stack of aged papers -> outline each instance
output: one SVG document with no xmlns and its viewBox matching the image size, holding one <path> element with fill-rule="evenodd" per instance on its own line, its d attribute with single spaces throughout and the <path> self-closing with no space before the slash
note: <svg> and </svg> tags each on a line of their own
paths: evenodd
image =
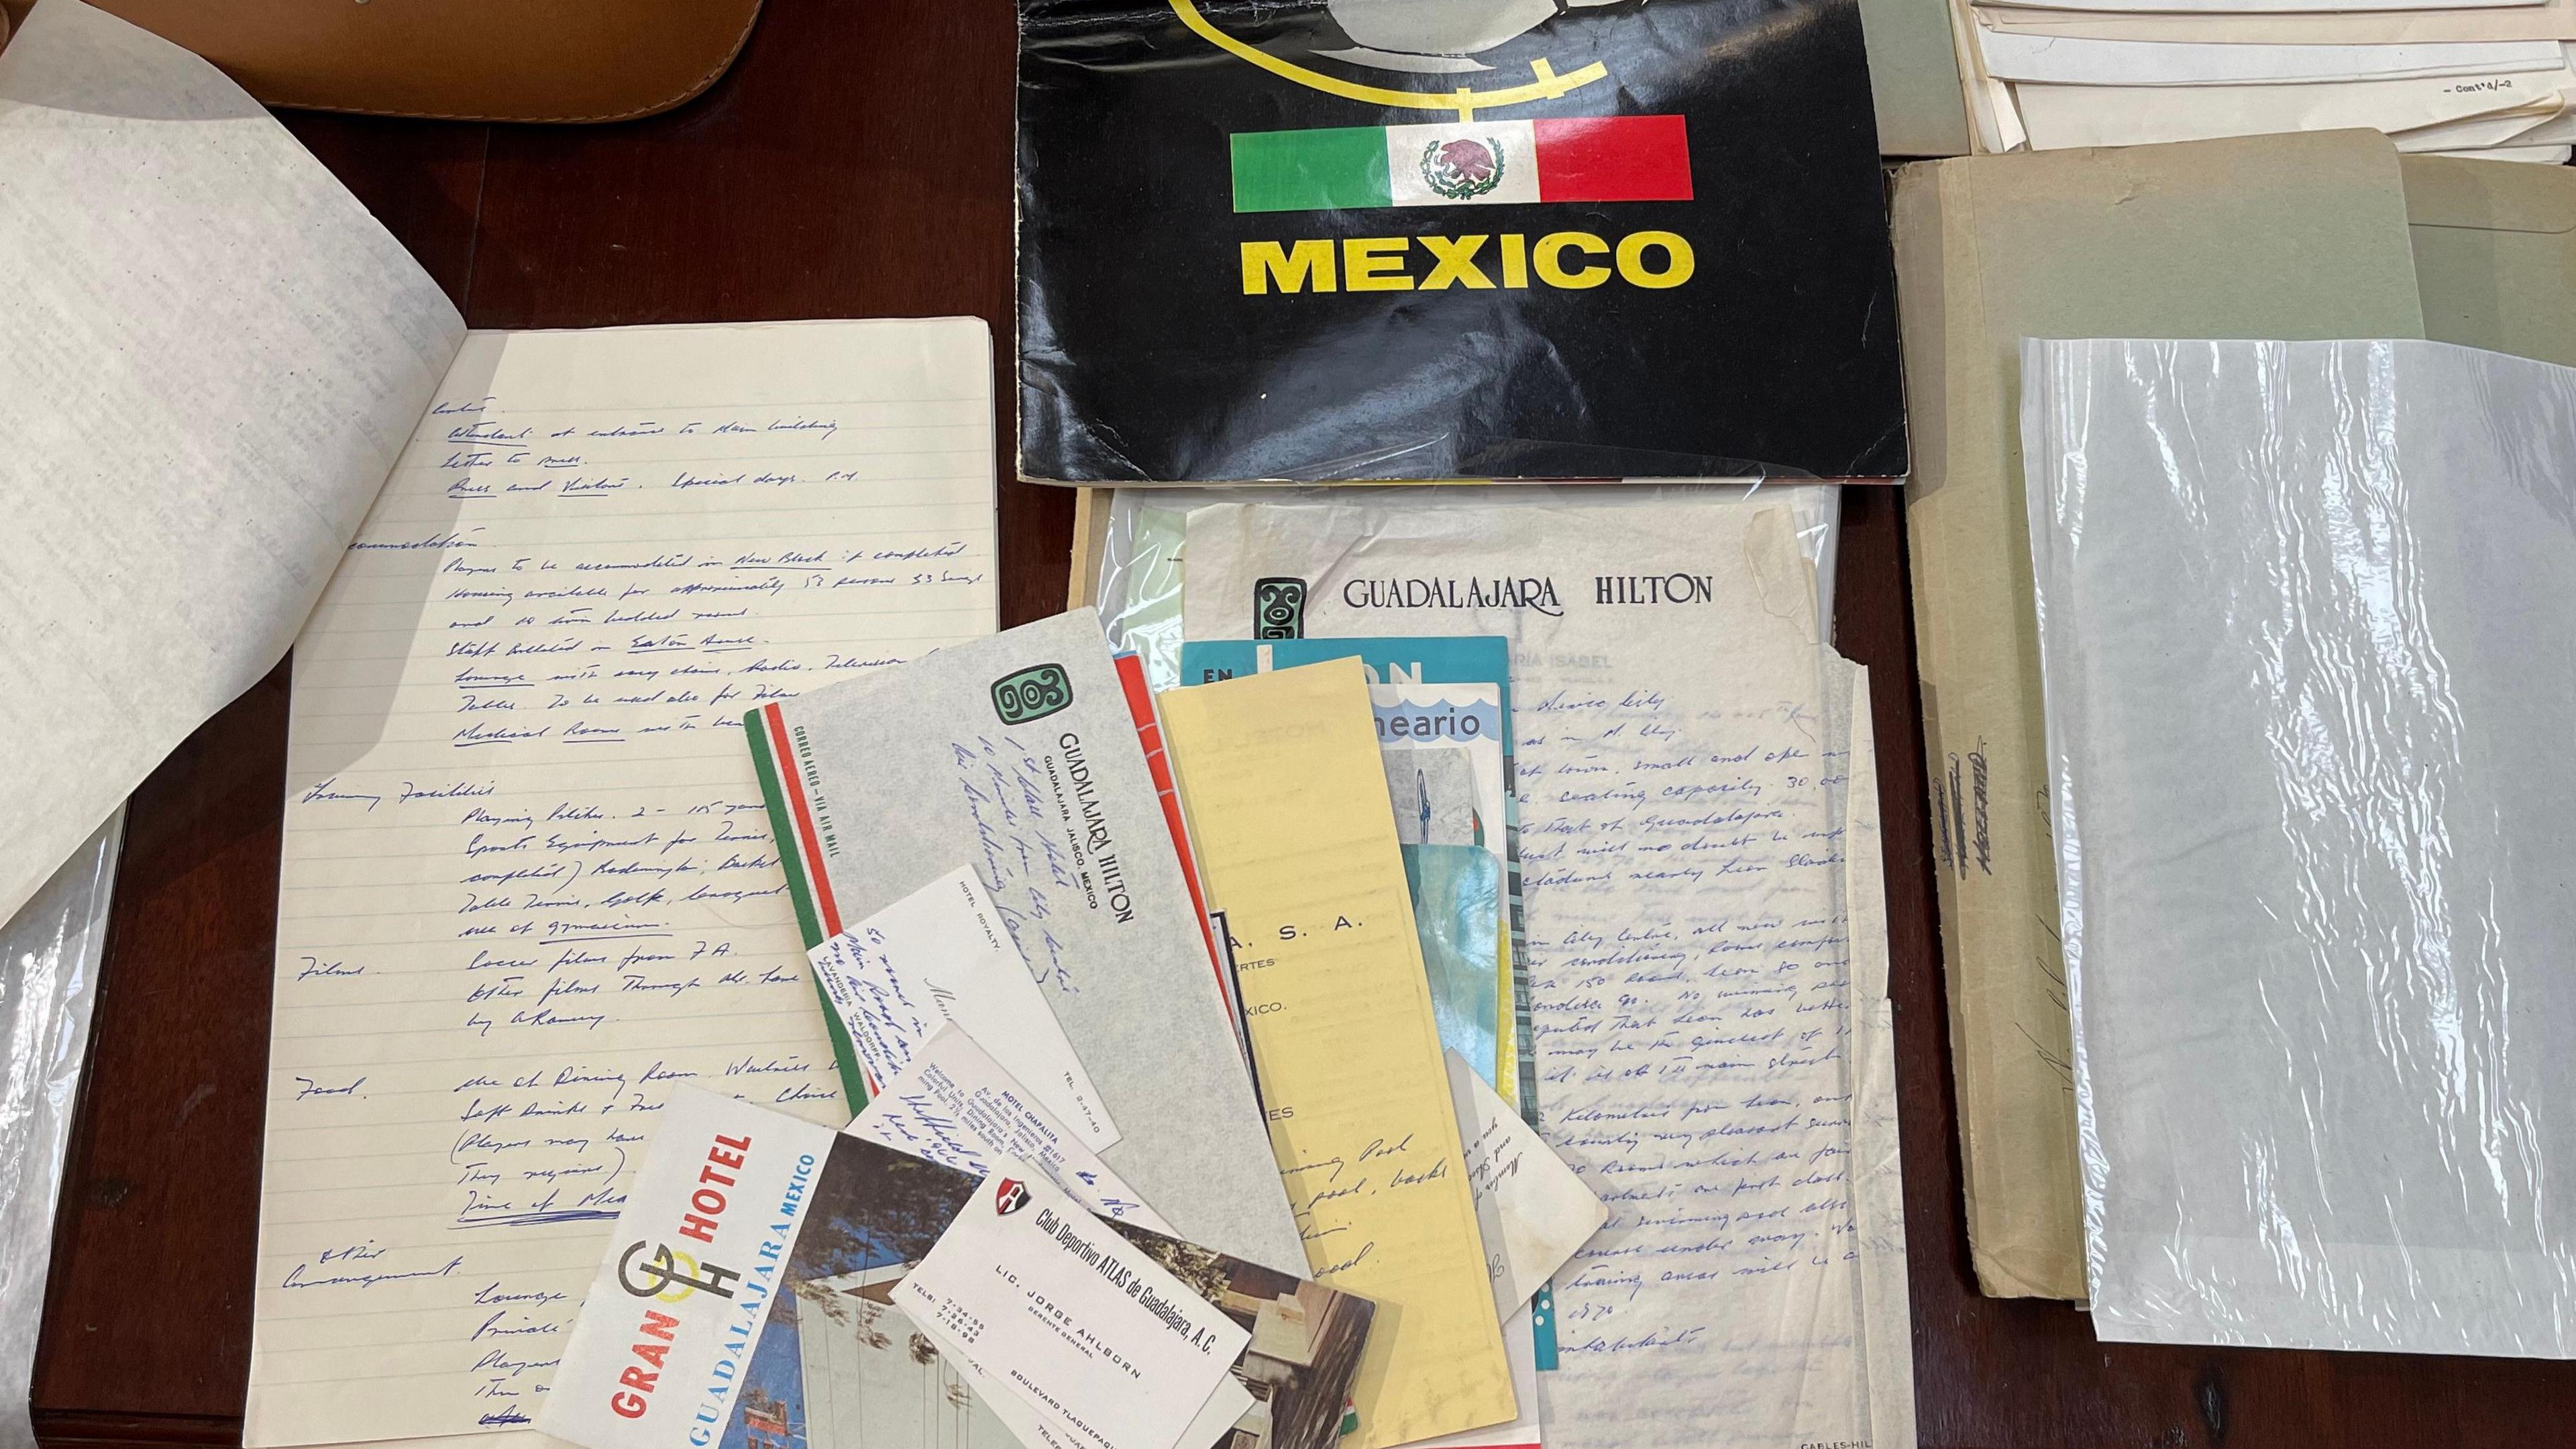
<svg viewBox="0 0 2576 1449">
<path fill-rule="evenodd" d="M 2387 138 L 2350 130 L 2034 156 L 1960 158 L 1904 168 L 1893 200 L 1910 391 L 1921 446 L 1906 492 L 1937 884 L 1970 1245 L 1979 1287 L 1990 1295 L 2086 1297 L 2075 1139 L 2076 1106 L 2061 955 L 2020 447 L 2020 340 L 2026 336 L 2423 337 L 2426 329 L 2409 242 L 2407 182 Z M 2542 170 L 2433 159 L 2429 165 L 2530 181 L 2554 179 Z"/>
<path fill-rule="evenodd" d="M 2569 44 L 2576 41 L 2576 4 L 2566 0 L 2297 4 L 2250 0 L 1948 0 L 1975 150 L 1984 152 L 2178 141 L 2275 132 L 2363 127 L 2385 131 L 2406 151 L 2553 163 L 2567 161 L 2576 132 Z"/>
<path fill-rule="evenodd" d="M 495 1303 L 493 1335 L 545 1332 L 545 1356 L 498 1350 L 528 1389 L 532 1427 L 598 1449 L 709 1440 L 847 1447 L 1015 1440 L 1029 1449 L 1353 1449 L 1913 1442 L 1873 756 L 1863 675 L 1827 647 L 1814 564 L 1830 489 L 1754 492 L 1220 502 L 1187 513 L 1185 678 L 1157 694 L 1089 608 L 753 704 L 741 718 L 767 838 L 734 854 L 765 869 L 806 938 L 807 1013 L 840 1091 L 778 1097 L 763 1068 L 662 1086 L 628 1149 L 637 1165 L 590 1197 L 586 1284 L 547 1303 Z"/>
<path fill-rule="evenodd" d="M 1912 1398 L 1895 1162 L 1875 799 L 1863 676 L 1824 645 L 1816 579 L 1798 541 L 1831 502 L 1831 490 L 1773 490 L 1745 497 L 1495 497 L 1490 489 L 1434 499 L 1213 503 L 1186 514 L 1183 605 L 1189 635 L 1259 639 L 1282 628 L 1321 635 L 1493 633 L 1510 640 L 1538 1132 L 1608 1205 L 1608 1222 L 1554 1279 L 1551 1370 L 1540 1373 L 1540 1429 L 1552 1445 L 1911 1443 Z M 1241 690 L 1241 679 L 1176 692 Z M 1227 903 L 1212 869 L 1212 906 Z"/>
<path fill-rule="evenodd" d="M 2576 300 L 2564 283 L 2576 261 L 2576 171 L 2399 153 L 2384 135 L 2346 130 L 2013 157 L 1969 157 L 1905 167 L 1893 202 L 1909 387 L 1919 445 L 1906 492 L 1923 719 L 1970 1245 L 1980 1288 L 1991 1294 L 2086 1297 L 2073 1064 L 2059 927 L 2028 518 L 2023 499 L 2021 339 L 2029 336 L 2289 339 L 2428 338 L 2576 365 Z"/>
<path fill-rule="evenodd" d="M 379 227 L 213 69 L 73 0 L 45 0 L 0 69 L 1 228 L 47 262 L 9 300 L 44 365 L 17 370 L 33 465 L 85 485 L 45 489 L 13 584 L 50 602 L 0 660 L 42 780 L 11 794 L 43 827 L 0 854 L 0 915 L 88 831 L 160 748 L 295 644 L 246 1444 L 673 1449 L 1351 1449 L 1911 1443 L 1914 1437 L 1868 684 L 1829 647 L 1818 560 L 1830 489 L 1233 500 L 1193 510 L 1159 671 L 1086 608 L 998 633 L 990 337 L 972 318 L 472 333 Z M 1846 226 L 1839 248 L 1773 251 L 1861 276 L 1862 392 L 1892 406 L 1893 346 L 1872 235 Z M 1823 408 L 1819 449 L 1895 466 L 1900 428 Z M 1717 54 L 1597 6 L 1569 34 L 1623 34 L 1685 66 Z M 70 317 L 124 340 L 122 371 L 55 367 Z M 56 720 L 129 716 L 135 740 L 101 763 Z M 95 569 L 105 510 L 131 509 L 140 551 Z M 141 648 L 73 648 L 122 613 L 146 617 Z M 186 306 L 120 307 L 137 276 Z M 1816 53 L 1849 79 L 1853 34 Z"/>
<path fill-rule="evenodd" d="M 615 1225 L 538 1421 L 549 1432 L 597 1447 L 661 1443 L 675 1421 L 857 1445 L 1000 1428 L 1030 1447 L 1193 1449 L 1224 1443 L 1542 1443 L 1539 1304 L 1612 1212 L 1495 1088 L 1518 963 L 1505 922 L 1500 639 L 1467 640 L 1449 654 L 1489 683 L 1398 689 L 1385 709 L 1366 665 L 1353 654 L 1162 695 L 1131 694 L 1095 614 L 1081 610 L 751 710 L 746 719 L 787 894 L 808 926 L 818 1005 L 857 1115 L 844 1136 L 716 1096 L 672 1095 Z M 1457 759 L 1421 745 L 1398 771 L 1381 734 L 1467 738 Z M 1421 840 L 1455 835 L 1485 868 L 1428 867 Z M 1470 921 L 1459 957 L 1435 977 L 1423 945 Z M 917 1160 L 884 1206 L 890 1153 Z M 744 1199 L 762 1204 L 731 1237 L 720 1214 Z M 1193 920 L 1191 880 L 1202 884 L 1215 927 Z M 1446 900 L 1443 928 L 1412 906 Z M 1435 659 L 1443 639 L 1403 642 Z"/>
<path fill-rule="evenodd" d="M 971 1172 L 1024 1164 L 1090 1213 L 1176 1234 L 1371 1300 L 1380 1318 L 1349 1369 L 1350 1438 L 1384 1446 L 1514 1424 L 1525 1411 L 1513 1372 L 1536 1358 L 1506 1351 L 1504 1328 L 1600 1221 L 1600 1203 L 1570 1172 L 1542 1173 L 1490 1102 L 1506 966 L 1498 853 L 1471 843 L 1483 872 L 1437 871 L 1484 887 L 1452 893 L 1465 947 L 1445 972 L 1482 996 L 1445 1035 L 1412 906 L 1422 858 L 1405 854 L 1369 678 L 1356 658 L 1182 695 L 1132 693 L 1094 613 L 1079 611 L 754 711 L 749 721 L 790 888 L 816 937 L 811 963 L 859 1073 L 857 1134 Z M 1417 835 L 1506 830 L 1500 748 L 1486 749 L 1481 792 L 1466 760 L 1428 754 L 1411 772 Z M 1498 687 L 1441 717 L 1491 746 L 1501 730 Z M 1478 1050 L 1476 1091 L 1460 1094 L 1442 1052 L 1453 1037 Z M 1306 892 L 1318 916 L 1278 922 L 1281 889 Z M 1264 731 L 1201 709 L 1247 699 Z M 1338 877 L 1276 858 L 1282 847 L 1341 867 Z M 1519 1240 L 1535 1242 L 1537 1266 L 1507 1274 Z M 1195 919 L 1193 880 L 1213 904 L 1211 930 Z M 1504 674 L 1499 647 L 1476 651 L 1488 675 Z M 1294 747 L 1275 732 L 1300 720 L 1313 727 Z M 1439 705 L 1417 693 L 1405 729 Z M 1287 798 L 1237 798 L 1287 785 Z"/>
</svg>

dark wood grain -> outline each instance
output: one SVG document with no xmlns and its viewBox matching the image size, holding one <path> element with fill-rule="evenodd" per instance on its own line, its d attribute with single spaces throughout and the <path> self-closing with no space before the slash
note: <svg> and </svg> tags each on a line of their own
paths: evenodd
<svg viewBox="0 0 2576 1449">
<path fill-rule="evenodd" d="M 481 124 L 420 122 L 368 117 L 281 112 L 288 129 L 398 238 L 461 310 L 467 307 L 478 234 L 477 216 L 492 128 Z"/>
<path fill-rule="evenodd" d="M 287 678 L 282 666 L 184 743 L 130 798 L 90 1052 L 58 1213 L 48 1312 L 32 1392 L 41 1425 L 57 1410 L 148 1420 L 119 1439 L 162 1431 L 190 1442 L 228 1427 L 236 1433 L 247 1368 L 251 1281 L 284 772 Z M 198 1333 L 172 1331 L 184 1321 L 204 1326 Z"/>
<path fill-rule="evenodd" d="M 1000 1 L 837 4 L 771 3 L 735 69 L 709 95 L 661 119 L 626 127 L 496 127 L 487 165 L 469 321 L 490 328 L 819 317 L 978 315 L 992 327 L 1001 458 L 1013 456 L 1015 384 L 1007 361 L 1013 335 L 1013 7 Z M 1000 489 L 1002 618 L 1011 625 L 1061 610 L 1071 492 L 1010 481 Z"/>
<path fill-rule="evenodd" d="M 289 118 L 296 132 L 418 256 L 478 327 L 551 327 L 825 316 L 976 314 L 996 337 L 997 446 L 1009 457 L 1011 8 L 1005 0 L 772 0 L 739 65 L 705 97 L 661 118 L 603 128 L 490 127 L 307 116 Z M 247 1364 L 287 689 L 282 669 L 196 733 L 133 797 L 92 1047 L 67 1172 L 33 1395 L 39 1437 L 56 1446 L 238 1443 Z M 2231 1446 L 2532 1446 L 2576 1442 L 2576 1369 L 2551 1363 L 2102 1345 L 2071 1306 L 1978 1298 L 1967 1262 L 1931 872 L 1900 502 L 1893 489 L 1847 489 L 1836 610 L 1840 648 L 1869 668 L 1883 803 L 1920 1426 L 1927 1449 Z M 1067 492 L 1005 482 L 1001 499 L 1004 621 L 1051 614 L 1063 599 L 1072 502 Z"/>
</svg>

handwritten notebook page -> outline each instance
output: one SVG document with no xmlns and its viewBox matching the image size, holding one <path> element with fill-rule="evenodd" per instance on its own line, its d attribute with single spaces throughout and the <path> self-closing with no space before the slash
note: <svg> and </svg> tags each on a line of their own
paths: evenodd
<svg viewBox="0 0 2576 1449">
<path fill-rule="evenodd" d="M 532 1419 L 658 1106 L 673 1083 L 691 1080 L 838 1127 L 847 1115 L 738 719 L 750 706 L 994 630 L 996 620 L 989 339 L 980 321 L 945 320 L 472 335 L 297 645 L 248 1441 L 255 1446 L 439 1435 L 522 1425 Z"/>
<path fill-rule="evenodd" d="M 0 437 L 0 755 L 0 921 L 6 921 L 177 743 L 276 664 L 314 603 L 463 339 L 463 323 L 431 278 L 269 113 L 212 65 L 142 29 L 73 0 L 44 0 L 0 56 Z"/>
<path fill-rule="evenodd" d="M 1360 1421 L 1348 1449 L 1373 1449 L 1510 1420 L 1516 1409 L 1376 737 L 1366 666 L 1350 658 L 1163 693 L 1157 701 L 1210 901 L 1232 937 L 1255 1066 L 1277 1158 L 1315 1280 L 1377 1300 L 1379 1316 L 1352 1390 Z"/>
<path fill-rule="evenodd" d="M 1503 634 L 1511 639 L 1540 1132 L 1610 1207 L 1609 1222 L 1554 1279 L 1559 1368 L 1540 1377 L 1545 1434 L 1555 1449 L 1785 1449 L 1816 1442 L 1908 1442 L 1872 1415 L 1873 1390 L 1911 1399 L 1904 1337 L 1882 1348 L 1865 1320 L 1863 1260 L 1882 1251 L 1855 1237 L 1848 1015 L 1855 956 L 1844 845 L 1847 744 L 1836 740 L 1828 672 L 1849 669 L 1820 644 L 1812 575 L 1794 546 L 1798 502 L 1695 500 L 1592 505 L 1480 504 L 1463 495 L 1426 504 L 1208 505 L 1188 517 L 1186 615 L 1191 637 L 1248 637 L 1258 579 L 1304 578 L 1311 634 Z"/>
</svg>

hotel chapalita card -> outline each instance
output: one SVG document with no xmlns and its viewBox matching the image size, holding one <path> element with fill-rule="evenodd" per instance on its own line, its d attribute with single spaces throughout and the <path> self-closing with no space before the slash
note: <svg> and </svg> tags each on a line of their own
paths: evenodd
<svg viewBox="0 0 2576 1449">
<path fill-rule="evenodd" d="M 1907 461 L 1890 258 L 1861 25 L 1845 0 L 1653 0 L 1653 4 L 1506 0 L 1021 0 L 1018 131 L 1020 473 L 1068 482 L 1903 474 Z"/>
<path fill-rule="evenodd" d="M 974 1252 L 992 1247 L 994 1205 L 1042 1204 L 1055 1224 L 1047 1233 L 1005 1234 L 1007 1252 L 1065 1252 L 1058 1231 L 1139 1284 L 1158 1284 L 1157 1302 L 1129 1304 L 1156 1324 L 1140 1336 L 1134 1315 L 1097 1324 L 1103 1342 L 1133 1344 L 1139 1376 L 1171 1376 L 1193 1408 L 1211 1406 L 1221 1423 L 1169 1449 L 1206 1449 L 1238 1421 L 1262 1425 L 1270 1449 L 1333 1449 L 1375 1312 L 1371 1301 L 1131 1226 L 1084 1215 L 1032 1169 L 1008 1192 L 1001 1172 L 986 1180 L 716 1093 L 683 1086 L 661 1114 L 545 1401 L 538 1428 L 588 1449 L 667 1449 L 801 1438 L 803 1449 L 882 1449 L 889 1444 L 1024 1444 L 1030 1449 L 1104 1449 L 1011 1385 L 1035 1367 L 1027 1355 L 993 1361 L 990 1373 L 943 1347 L 972 1323 L 927 1324 L 910 1316 L 902 1289 L 957 1223 L 978 1216 Z M 1023 1330 L 1044 1305 L 983 1290 L 973 1300 L 998 1343 L 1006 1316 Z M 1177 1367 L 1155 1362 L 1156 1335 L 1193 1346 Z M 1206 1389 L 1216 1357 L 1231 1367 L 1215 1395 Z M 1019 1258 L 986 1254 L 983 1266 L 1012 1268 Z M 1033 1385 L 1071 1403 L 1072 1385 Z M 1164 1330 L 1164 1320 L 1189 1324 L 1187 1335 Z M 1031 1283 L 1062 1263 L 1038 1262 Z"/>
</svg>

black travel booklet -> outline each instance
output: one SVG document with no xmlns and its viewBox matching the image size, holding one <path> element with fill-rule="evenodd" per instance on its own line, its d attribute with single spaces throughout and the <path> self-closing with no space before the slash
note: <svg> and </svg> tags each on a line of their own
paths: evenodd
<svg viewBox="0 0 2576 1449">
<path fill-rule="evenodd" d="M 1022 0 L 1018 127 L 1020 472 L 1074 482 L 1900 474 L 1907 462 L 1890 257 L 1861 31 L 1853 0 Z"/>
</svg>

